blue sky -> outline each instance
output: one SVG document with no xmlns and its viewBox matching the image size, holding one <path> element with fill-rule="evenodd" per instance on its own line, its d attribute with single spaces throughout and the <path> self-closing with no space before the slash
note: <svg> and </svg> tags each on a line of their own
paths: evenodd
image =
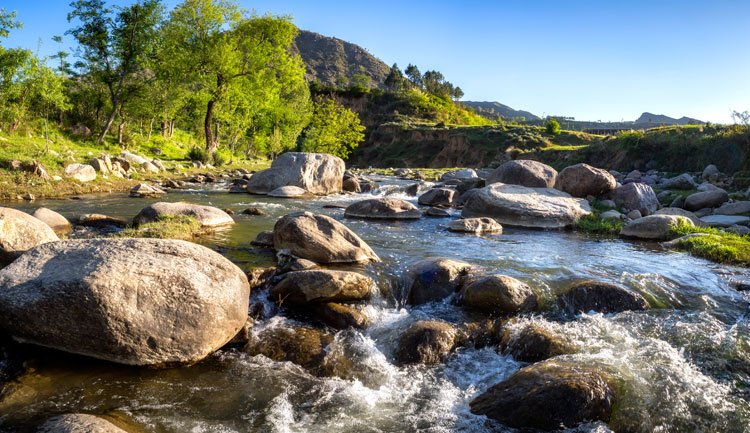
<svg viewBox="0 0 750 433">
<path fill-rule="evenodd" d="M 634 120 L 643 110 L 678 117 L 683 115 L 715 122 L 731 122 L 731 110 L 750 111 L 750 0 L 679 1 L 570 1 L 560 0 L 472 1 L 402 1 L 238 0 L 246 9 L 291 16 L 299 27 L 357 43 L 387 63 L 416 64 L 421 70 L 436 69 L 464 90 L 466 100 L 493 100 L 540 115 L 567 115 L 583 120 Z M 2 0 L 0 7 L 18 12 L 25 28 L 17 31 L 3 44 L 36 49 L 42 39 L 41 54 L 57 50 L 50 36 L 64 33 L 67 27 L 68 0 Z M 125 0 L 109 1 L 113 4 L 128 4 Z M 165 0 L 166 5 L 174 6 L 177 0 Z M 65 48 L 73 46 L 68 37 Z"/>
</svg>

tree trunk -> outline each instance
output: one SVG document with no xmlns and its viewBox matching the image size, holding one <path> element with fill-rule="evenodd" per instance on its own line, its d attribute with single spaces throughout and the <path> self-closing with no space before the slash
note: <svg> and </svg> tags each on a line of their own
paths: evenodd
<svg viewBox="0 0 750 433">
<path fill-rule="evenodd" d="M 173 137 L 174 131 L 174 126 L 175 122 L 173 118 L 172 120 L 169 121 L 169 137 L 170 139 Z"/>
<path fill-rule="evenodd" d="M 104 127 L 100 133 L 97 139 L 97 143 L 102 143 L 105 137 L 112 125 L 114 121 L 118 111 L 117 105 L 115 105 L 109 115 Z"/>
<path fill-rule="evenodd" d="M 118 126 L 118 145 L 122 146 L 123 144 L 123 134 L 125 126 L 125 122 L 123 119 Z"/>
<path fill-rule="evenodd" d="M 168 121 L 166 120 L 162 120 L 161 123 L 161 133 L 162 137 L 167 138 L 168 134 Z"/>
<path fill-rule="evenodd" d="M 214 140 L 213 129 L 213 111 L 215 103 L 214 99 L 208 102 L 204 123 L 204 131 L 206 143 L 206 149 L 209 154 L 213 154 L 216 150 L 218 143 Z"/>
<path fill-rule="evenodd" d="M 153 130 L 153 128 L 154 118 L 152 117 L 149 122 L 149 126 L 148 135 L 147 141 L 150 143 Z"/>
</svg>

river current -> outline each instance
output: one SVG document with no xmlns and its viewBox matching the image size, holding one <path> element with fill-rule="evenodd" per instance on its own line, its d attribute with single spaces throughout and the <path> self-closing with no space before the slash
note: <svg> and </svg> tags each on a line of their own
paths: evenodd
<svg viewBox="0 0 750 433">
<path fill-rule="evenodd" d="M 611 422 L 619 431 L 648 432 L 750 432 L 750 294 L 735 290 L 736 283 L 750 281 L 749 270 L 719 265 L 678 252 L 664 250 L 657 244 L 587 236 L 572 232 L 505 228 L 504 234 L 477 236 L 446 231 L 450 218 L 429 218 L 400 222 L 344 219 L 343 210 L 329 205 L 345 205 L 372 195 L 339 195 L 313 200 L 290 200 L 228 193 L 228 185 L 218 184 L 168 193 L 161 201 L 183 201 L 234 209 L 235 226 L 199 240 L 244 268 L 273 265 L 273 254 L 249 245 L 258 232 L 272 229 L 276 218 L 301 209 L 327 214 L 346 224 L 373 248 L 384 262 L 359 269 L 377 280 L 380 291 L 364 310 L 374 323 L 366 330 L 339 331 L 326 356 L 350 358 L 354 366 L 345 377 L 315 377 L 295 364 L 276 362 L 235 349 L 221 350 L 195 366 L 163 370 L 135 369 L 45 350 L 34 352 L 26 373 L 0 402 L 0 432 L 32 431 L 38 423 L 55 414 L 78 412 L 99 414 L 144 432 L 510 432 L 515 431 L 469 412 L 468 403 L 477 395 L 525 365 L 491 347 L 462 347 L 440 365 L 397 367 L 392 360 L 399 336 L 411 323 L 423 319 L 438 319 L 460 324 L 477 318 L 447 300 L 415 307 L 402 307 L 394 295 L 401 270 L 410 262 L 427 257 L 441 256 L 464 260 L 489 272 L 509 275 L 529 284 L 539 296 L 542 309 L 553 304 L 557 294 L 576 280 L 593 279 L 620 284 L 641 293 L 652 305 L 650 310 L 607 315 L 585 314 L 565 323 L 541 313 L 525 317 L 511 326 L 532 321 L 562 336 L 579 350 L 569 360 L 603 368 L 618 378 L 623 390 Z M 69 199 L 4 204 L 27 211 L 43 205 L 72 219 L 85 212 L 130 218 L 154 199 L 134 199 L 120 193 Z M 290 322 L 257 291 L 252 301 L 264 304 L 271 316 L 254 324 L 253 333 Z M 380 177 L 381 189 L 377 193 L 415 201 L 398 190 L 408 182 Z M 569 432 L 609 432 L 611 428 L 600 422 L 577 427 Z M 252 205 L 266 211 L 267 216 L 242 215 L 241 210 Z"/>
</svg>

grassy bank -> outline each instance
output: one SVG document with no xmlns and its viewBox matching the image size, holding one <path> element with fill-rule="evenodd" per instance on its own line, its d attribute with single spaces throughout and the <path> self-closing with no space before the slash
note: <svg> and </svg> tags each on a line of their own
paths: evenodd
<svg viewBox="0 0 750 433">
<path fill-rule="evenodd" d="M 204 227 L 201 224 L 196 218 L 188 216 L 180 215 L 181 216 L 164 217 L 155 222 L 142 224 L 137 227 L 129 227 L 116 235 L 117 237 L 126 238 L 148 238 L 171 239 L 190 240 L 213 233 L 212 229 Z"/>
<path fill-rule="evenodd" d="M 688 251 L 690 254 L 720 263 L 735 264 L 746 266 L 750 266 L 750 237 L 737 235 L 713 228 L 691 226 L 684 223 L 680 223 L 672 228 L 672 234 L 678 238 L 674 244 L 679 248 Z"/>
</svg>

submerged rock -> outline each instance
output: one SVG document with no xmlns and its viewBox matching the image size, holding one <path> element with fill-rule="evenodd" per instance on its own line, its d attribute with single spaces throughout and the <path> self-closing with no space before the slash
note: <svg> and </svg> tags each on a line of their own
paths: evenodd
<svg viewBox="0 0 750 433">
<path fill-rule="evenodd" d="M 652 215 L 635 220 L 629 223 L 622 228 L 620 234 L 626 237 L 642 239 L 665 240 L 673 237 L 672 230 L 675 225 L 681 222 L 692 226 L 693 224 L 689 218 L 683 216 L 673 215 L 663 215 Z"/>
<path fill-rule="evenodd" d="M 616 390 L 611 377 L 591 366 L 559 362 L 548 360 L 523 368 L 505 380 L 493 386 L 469 403 L 471 412 L 478 415 L 485 415 L 510 427 L 519 428 L 533 428 L 545 430 L 556 430 L 562 427 L 573 427 L 585 421 L 609 421 L 616 401 Z"/>
<path fill-rule="evenodd" d="M 129 193 L 130 197 L 138 198 L 147 197 L 157 197 L 162 195 L 166 193 L 165 191 L 155 186 L 150 185 L 148 184 L 142 183 L 135 186 L 131 189 Z"/>
<path fill-rule="evenodd" d="M 54 211 L 47 208 L 42 207 L 35 210 L 32 216 L 47 224 L 56 234 L 64 234 L 69 232 L 73 229 L 71 223 L 62 215 Z"/>
<path fill-rule="evenodd" d="M 79 216 L 77 222 L 80 226 L 103 229 L 106 228 L 123 228 L 128 225 L 128 221 L 122 218 L 93 213 L 91 214 L 84 214 Z"/>
<path fill-rule="evenodd" d="M 582 217 L 591 213 L 590 206 L 586 200 L 573 198 L 569 194 L 550 188 L 530 188 L 522 186 L 497 183 L 474 191 L 466 200 L 462 213 L 463 217 L 489 217 L 493 218 L 503 225 L 536 228 L 563 228 L 573 225 Z"/>
<path fill-rule="evenodd" d="M 558 173 L 555 169 L 545 164 L 536 161 L 526 160 L 512 160 L 504 163 L 492 172 L 486 181 L 487 185 L 498 183 L 517 185 L 533 188 L 553 188 L 555 184 Z"/>
<path fill-rule="evenodd" d="M 127 433 L 127 431 L 120 428 L 108 421 L 100 417 L 93 415 L 76 413 L 78 414 L 67 414 L 58 416 L 51 418 L 38 428 L 37 433 Z"/>
<path fill-rule="evenodd" d="M 34 247 L 46 243 L 60 240 L 51 227 L 44 222 L 24 212 L 10 208 L 0 207 L 0 265 L 10 263 L 26 251 Z"/>
<path fill-rule="evenodd" d="M 568 193 L 575 197 L 584 198 L 588 196 L 593 196 L 598 197 L 615 189 L 617 185 L 615 178 L 607 171 L 593 167 L 587 164 L 581 163 L 566 167 L 560 172 L 557 177 L 555 188 Z"/>
<path fill-rule="evenodd" d="M 330 154 L 289 152 L 281 155 L 274 160 L 270 168 L 254 174 L 249 180 L 247 186 L 247 191 L 256 194 L 266 194 L 278 188 L 286 186 L 296 186 L 314 194 L 325 195 L 341 192 L 345 166 L 344 160 Z"/>
<path fill-rule="evenodd" d="M 436 217 L 441 218 L 446 217 L 450 217 L 450 213 L 443 209 L 433 207 L 429 207 L 424 213 L 425 216 L 432 217 Z"/>
<path fill-rule="evenodd" d="M 392 198 L 377 198 L 360 201 L 352 204 L 347 207 L 344 213 L 345 217 L 369 219 L 418 219 L 422 217 L 421 212 L 411 203 L 404 200 Z"/>
<path fill-rule="evenodd" d="M 651 187 L 643 183 L 634 182 L 627 184 L 615 189 L 613 193 L 613 200 L 619 206 L 621 206 L 629 211 L 638 210 L 642 216 L 647 216 L 652 214 L 659 208 L 659 202 L 655 193 Z"/>
<path fill-rule="evenodd" d="M 457 191 L 451 188 L 433 188 L 420 195 L 418 199 L 418 204 L 425 206 L 450 206 L 455 202 Z"/>
<path fill-rule="evenodd" d="M 367 328 L 370 323 L 369 318 L 360 310 L 352 306 L 338 303 L 329 302 L 317 305 L 315 311 L 316 316 L 327 325 L 337 329 L 346 329 L 352 327 L 362 329 Z"/>
<path fill-rule="evenodd" d="M 570 314 L 586 313 L 590 311 L 605 313 L 615 313 L 625 311 L 632 311 L 643 310 L 649 307 L 647 301 L 639 294 L 618 286 L 603 282 L 585 281 L 575 284 L 558 298 L 558 304 L 562 310 Z"/>
<path fill-rule="evenodd" d="M 15 338 L 21 341 L 124 364 L 148 366 L 164 366 L 197 362 L 225 344 L 244 326 L 247 316 L 250 289 L 245 274 L 227 259 L 205 247 L 185 241 L 157 239 L 92 239 L 54 242 L 34 248 L 0 272 L 0 326 Z"/>
<path fill-rule="evenodd" d="M 455 328 L 451 325 L 445 322 L 437 321 L 418 321 L 409 327 L 406 331 L 400 338 L 396 356 L 397 362 L 401 364 L 437 364 L 447 357 L 456 345 L 458 338 L 458 334 Z"/>
<path fill-rule="evenodd" d="M 487 275 L 489 276 L 470 277 L 461 290 L 459 297 L 460 303 L 471 308 L 492 313 L 504 312 L 509 313 L 524 311 L 531 311 L 537 307 L 537 297 L 528 285 L 514 278 L 503 275 Z"/>
<path fill-rule="evenodd" d="M 369 246 L 346 226 L 328 216 L 306 212 L 299 212 L 286 215 L 276 222 L 274 229 L 274 246 L 276 250 L 288 249 L 295 256 L 307 259 L 320 264 L 380 262 L 379 258 Z"/>
<path fill-rule="evenodd" d="M 371 296 L 374 283 L 371 278 L 355 272 L 324 270 L 306 270 L 302 271 L 295 271 L 286 273 L 283 279 L 271 289 L 270 295 L 272 300 L 282 303 L 305 304 L 312 302 L 336 302 L 357 301 L 367 299 Z"/>
<path fill-rule="evenodd" d="M 269 197 L 284 198 L 305 199 L 312 198 L 315 196 L 314 195 L 302 188 L 295 186 L 285 186 L 274 189 L 267 194 Z"/>
<path fill-rule="evenodd" d="M 479 234 L 480 233 L 502 233 L 503 227 L 498 222 L 491 218 L 483 217 L 485 218 L 463 218 L 452 221 L 448 226 L 448 230 L 456 232 L 462 232 Z"/>
<path fill-rule="evenodd" d="M 166 217 L 183 216 L 187 216 L 195 218 L 200 222 L 203 227 L 214 227 L 234 224 L 234 221 L 230 215 L 218 208 L 214 207 L 180 202 L 176 203 L 162 202 L 157 202 L 142 209 L 132 222 L 136 226 L 147 223 L 156 222 Z"/>
<path fill-rule="evenodd" d="M 314 374 L 322 375 L 326 373 L 325 365 L 326 349 L 333 341 L 333 336 L 319 329 L 306 326 L 290 325 L 278 325 L 265 328 L 256 333 L 251 334 L 249 343 L 244 350 L 252 355 L 263 355 L 275 361 L 296 363 Z"/>
<path fill-rule="evenodd" d="M 402 276 L 402 284 L 406 302 L 415 305 L 433 301 L 437 301 L 445 298 L 458 290 L 464 282 L 464 278 L 473 267 L 466 262 L 444 258 L 428 258 L 416 262 L 409 265 Z"/>
</svg>

